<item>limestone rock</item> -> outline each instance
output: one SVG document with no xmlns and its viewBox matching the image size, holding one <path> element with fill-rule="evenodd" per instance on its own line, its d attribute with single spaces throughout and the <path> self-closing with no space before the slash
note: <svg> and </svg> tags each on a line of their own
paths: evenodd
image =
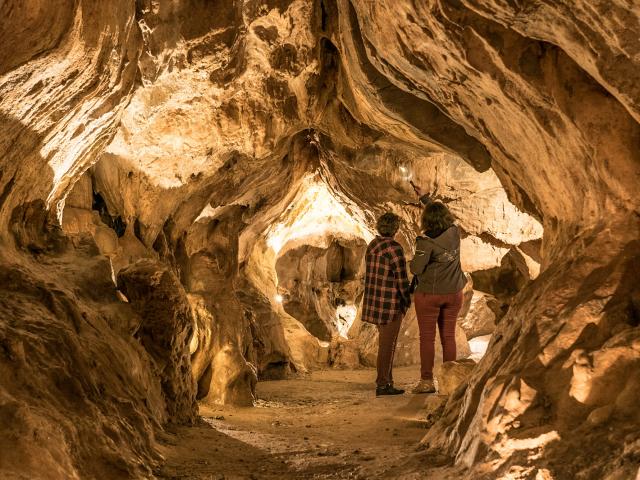
<svg viewBox="0 0 640 480">
<path fill-rule="evenodd" d="M 468 313 L 474 296 L 475 291 L 473 288 L 473 279 L 469 273 L 465 272 L 466 283 L 463 289 L 463 300 L 461 308 L 459 314 L 459 319 L 464 319 Z"/>
<path fill-rule="evenodd" d="M 464 271 L 473 272 L 495 268 L 501 264 L 501 260 L 509 251 L 506 245 L 500 244 L 496 245 L 491 243 L 485 242 L 480 238 L 476 236 L 467 236 L 461 240 L 461 264 Z"/>
<path fill-rule="evenodd" d="M 94 202 L 93 193 L 92 176 L 85 172 L 74 184 L 73 187 L 65 199 L 65 209 L 72 208 L 87 210 L 92 210 L 93 204 Z"/>
<path fill-rule="evenodd" d="M 257 372 L 255 366 L 247 362 L 236 348 L 227 346 L 218 351 L 213 358 L 211 364 L 209 372 L 210 378 L 210 391 L 217 402 L 224 404 L 231 404 L 243 406 L 252 406 L 255 398 L 253 394 L 257 380 Z M 207 371 L 201 380 L 202 381 L 207 379 Z"/>
<path fill-rule="evenodd" d="M 14 47 L 3 52 L 0 61 L 0 121 L 2 125 L 2 190 L 11 195 L 0 211 L 1 221 L 5 225 L 14 206 L 39 198 L 47 201 L 47 206 L 55 209 L 76 180 L 115 134 L 120 115 L 128 101 L 136 76 L 138 55 L 142 44 L 142 37 L 135 21 L 135 6 L 129 2 L 119 0 L 108 4 L 88 4 L 36 1 L 29 5 L 11 0 L 7 7 L 10 14 L 0 26 L 1 43 Z"/>
<path fill-rule="evenodd" d="M 282 317 L 286 342 L 290 350 L 290 358 L 296 372 L 301 373 L 306 373 L 314 369 L 325 367 L 329 365 L 329 346 L 327 342 L 323 342 L 308 332 L 301 323 L 292 317 L 285 314 Z"/>
<path fill-rule="evenodd" d="M 619 444 L 630 444 L 623 418 L 633 413 L 625 407 L 617 413 L 618 406 L 628 405 L 637 397 L 636 376 L 627 376 L 637 362 L 635 321 L 630 314 L 635 284 L 619 280 L 636 265 L 639 258 L 635 250 L 619 251 L 617 259 L 600 270 L 601 290 L 607 299 L 596 298 L 580 288 L 577 280 L 591 270 L 584 261 L 576 265 L 569 259 L 578 253 L 574 249 L 568 259 L 542 274 L 552 276 L 545 282 L 534 282 L 517 296 L 520 302 L 512 305 L 509 312 L 498 325 L 486 354 L 469 379 L 467 389 L 459 399 L 447 404 L 442 421 L 435 424 L 423 441 L 433 446 L 442 444 L 438 439 L 448 427 L 441 423 L 452 414 L 459 415 L 461 410 L 454 406 L 479 394 L 476 411 L 458 421 L 471 423 L 459 446 L 459 461 L 471 465 L 475 460 L 479 448 L 499 449 L 497 437 L 503 438 L 523 412 L 534 405 L 535 413 L 518 427 L 517 436 L 532 435 L 540 421 L 552 425 L 555 431 L 568 435 L 563 442 L 567 446 L 601 441 L 605 437 L 614 439 Z M 546 459 L 565 459 L 565 463 L 557 471 L 563 476 L 587 468 L 580 457 L 565 458 L 562 450 L 550 446 L 545 449 Z M 605 240 L 601 239 L 587 246 L 574 246 L 588 262 L 603 262 L 601 253 L 613 246 Z M 535 357 L 546 364 L 546 368 L 536 370 L 544 375 L 545 381 L 539 384 L 526 376 L 506 372 L 507 365 L 520 365 L 519 369 L 535 369 L 531 363 Z M 600 446 L 598 451 L 591 451 L 591 468 L 601 472 L 608 462 L 603 455 L 615 455 L 614 451 Z M 573 298 L 575 308 L 563 310 L 563 306 L 550 307 L 550 286 L 555 294 Z M 498 422 L 488 430 L 488 436 L 481 439 L 470 433 L 486 424 L 482 417 Z M 535 339 L 536 344 L 545 345 L 534 358 L 523 343 Z M 583 347 L 574 350 L 570 357 L 566 357 L 567 342 L 573 344 L 578 338 Z M 571 393 L 570 399 L 554 390 L 554 385 L 565 385 Z M 611 410 L 610 420 L 603 420 L 609 427 L 597 429 L 594 425 Z M 495 369 L 495 376 L 488 380 L 479 379 L 487 368 Z M 498 405 L 506 406 L 497 419 L 491 412 Z M 560 372 L 570 371 L 570 379 L 561 381 Z M 597 410 L 612 404 L 617 406 L 613 409 Z M 621 466 L 620 476 L 629 470 Z M 503 454 L 512 455 L 512 450 L 506 449 Z M 557 416 L 549 417 L 552 408 Z M 543 291 L 547 301 L 541 301 Z M 605 301 L 609 309 L 601 308 Z M 585 422 L 594 411 L 591 421 Z M 613 424 L 615 433 L 611 435 Z"/>
<path fill-rule="evenodd" d="M 462 360 L 451 361 L 442 363 L 434 367 L 434 376 L 437 382 L 437 387 L 439 395 L 451 395 L 460 385 L 465 384 L 476 366 L 476 361 L 468 359 L 460 359 Z"/>
<path fill-rule="evenodd" d="M 304 325 L 306 329 L 322 341 L 330 341 L 335 334 L 345 336 L 355 318 L 346 318 L 344 313 L 341 318 L 339 311 L 340 307 L 350 305 L 355 313 L 355 304 L 362 292 L 364 243 L 344 240 L 332 240 L 326 249 L 306 246 L 286 250 L 276 261 L 276 271 L 278 278 L 278 290 L 283 297 L 283 306 L 286 311 Z"/>
<path fill-rule="evenodd" d="M 0 386 L 13 443 L 0 451 L 12 451 L 2 475 L 65 477 L 151 476 L 154 426 L 166 421 L 158 371 L 128 332 L 143 331 L 145 301 L 131 284 L 132 305 L 117 302 L 111 275 L 146 257 L 173 274 L 167 319 L 179 310 L 199 312 L 198 334 L 188 339 L 181 328 L 159 334 L 160 341 L 195 347 L 193 378 L 185 361 L 169 377 L 178 385 L 197 380 L 208 396 L 247 403 L 255 376 L 287 375 L 292 357 L 279 310 L 276 264 L 286 242 L 293 250 L 339 234 L 367 244 L 377 215 L 390 209 L 404 220 L 398 238 L 410 256 L 422 211 L 409 182 L 414 181 L 451 207 L 464 232 L 462 258 L 478 290 L 494 295 L 503 305 L 494 309 L 498 322 L 487 353 L 469 377 L 467 389 L 453 391 L 441 415 L 427 433 L 424 444 L 453 457 L 469 478 L 538 471 L 556 478 L 630 478 L 637 468 L 637 287 L 639 222 L 639 10 L 634 2 L 581 0 L 552 2 L 361 0 L 210 2 L 183 0 L 80 2 L 9 0 L 0 33 L 0 82 L 0 256 L 10 272 L 0 304 L 6 311 L 0 324 L 9 356 L 35 361 L 28 369 L 42 398 L 31 395 L 8 365 Z M 325 320 L 336 316 L 343 288 L 359 304 L 357 283 L 332 282 L 351 261 L 349 250 L 325 254 L 327 280 L 341 286 L 321 289 L 319 305 L 301 300 Z M 353 321 L 361 359 L 371 358 L 376 332 Z M 416 324 L 407 322 L 398 355 L 415 363 Z M 304 332 L 295 334 L 296 358 L 307 358 L 315 349 Z M 192 416 L 192 402 L 176 403 L 170 414 Z M 83 399 L 75 410 L 65 410 L 57 398 Z M 305 287 L 293 289 L 296 298 L 312 298 Z"/>
<path fill-rule="evenodd" d="M 130 306 L 117 300 L 108 261 L 100 255 L 90 235 L 62 254 L 35 259 L 15 251 L 0 249 L 0 348 L 0 419 L 0 469 L 4 478 L 24 477 L 60 479 L 85 477 L 106 478 L 116 475 L 133 478 L 149 476 L 160 459 L 154 448 L 154 430 L 167 419 L 164 399 L 152 359 L 130 332 L 130 325 L 139 321 Z"/>
<path fill-rule="evenodd" d="M 193 340 L 192 362 L 195 368 L 194 377 L 198 384 L 198 397 L 201 401 L 211 403 L 236 403 L 250 406 L 254 400 L 256 379 L 273 379 L 282 378 L 291 372 L 291 354 L 280 317 L 263 293 L 239 269 L 237 254 L 240 230 L 245 226 L 238 214 L 241 209 L 232 208 L 213 218 L 207 219 L 192 225 L 182 265 L 184 271 L 183 278 L 190 293 L 189 297 L 198 328 Z"/>
<path fill-rule="evenodd" d="M 329 349 L 329 357 L 328 361 L 329 365 L 339 368 L 349 368 L 351 369 L 360 368 L 362 364 L 359 352 L 357 340 L 352 339 L 346 340 L 336 335 L 332 340 Z"/>
<path fill-rule="evenodd" d="M 500 181 L 493 170 L 478 172 L 458 156 L 444 153 L 433 153 L 424 158 L 409 157 L 404 164 L 410 167 L 412 174 L 412 180 L 426 192 L 433 193 L 444 202 L 456 218 L 462 230 L 474 238 L 477 243 L 487 243 L 494 246 L 497 252 L 510 245 L 514 246 L 542 238 L 543 226 L 529 214 L 521 211 L 510 202 Z M 488 260 L 489 255 L 469 254 L 463 257 L 468 263 Z M 477 269 L 468 265 L 464 271 L 473 271 Z"/>
<path fill-rule="evenodd" d="M 190 373 L 189 342 L 193 329 L 194 321 L 186 294 L 175 275 L 162 265 L 150 260 L 141 260 L 119 272 L 118 277 L 118 284 L 132 306 L 143 319 L 136 336 L 153 359 L 160 375 L 162 388 L 170 420 L 180 423 L 190 423 L 195 420 L 196 412 L 195 396 L 196 389 Z"/>
<path fill-rule="evenodd" d="M 407 113 L 406 102 L 400 103 L 403 94 L 427 105 L 434 104 L 469 131 L 484 139 L 499 177 L 508 188 L 511 199 L 517 198 L 519 205 L 537 205 L 540 212 L 558 219 L 604 218 L 587 206 L 582 185 L 596 186 L 598 175 L 580 168 L 577 163 L 567 163 L 566 158 L 581 158 L 580 144 L 618 145 L 620 155 L 602 152 L 613 161 L 607 174 L 619 179 L 620 183 L 606 190 L 629 209 L 633 203 L 625 192 L 630 192 L 637 172 L 629 161 L 634 155 L 631 147 L 637 123 L 624 106 L 608 93 L 608 84 L 601 85 L 581 68 L 592 70 L 595 53 L 577 56 L 575 52 L 567 53 L 553 43 L 540 42 L 532 32 L 548 30 L 548 22 L 536 21 L 528 25 L 527 37 L 476 12 L 463 2 L 454 5 L 418 4 L 403 0 L 399 2 L 338 1 L 340 47 L 351 88 L 371 94 L 359 95 L 358 116 L 381 128 L 384 118 L 394 118 L 389 106 L 401 104 L 403 113 Z M 585 131 L 611 132 L 604 124 L 589 123 L 606 117 L 619 119 L 622 128 L 608 134 L 582 136 Z M 412 139 L 430 129 L 416 115 L 407 120 Z M 558 143 L 555 131 L 568 125 L 575 141 Z M 624 17 L 637 18 L 637 11 L 622 8 Z M 558 90 L 553 87 L 564 82 L 573 83 L 572 89 Z M 377 83 L 376 72 L 381 72 L 387 78 Z M 545 95 L 552 90 L 555 96 L 545 101 Z M 555 10 L 555 20 L 561 22 L 563 17 Z M 608 42 L 602 37 L 597 43 L 602 47 Z M 520 172 L 511 165 L 514 160 L 519 164 Z M 565 169 L 572 172 L 568 176 L 560 172 Z M 503 50 L 506 41 L 512 47 Z M 526 135 L 535 130 L 539 135 Z M 613 30 L 620 33 L 623 27 Z"/>
<path fill-rule="evenodd" d="M 428 428 L 434 424 L 441 416 L 448 398 L 446 395 L 435 394 L 431 394 L 426 397 L 424 403 L 424 407 L 422 415 L 424 415 L 423 419 L 426 420 L 425 427 Z"/>
<path fill-rule="evenodd" d="M 473 297 L 468 311 L 464 317 L 461 317 L 460 325 L 466 335 L 467 339 L 471 339 L 475 337 L 491 334 L 495 328 L 496 320 L 496 316 L 493 310 L 489 307 L 488 303 L 492 301 L 491 296 L 479 291 L 473 291 Z"/>
<path fill-rule="evenodd" d="M 471 274 L 476 289 L 490 294 L 506 302 L 523 288 L 530 279 L 529 270 L 526 265 L 522 256 L 514 251 L 510 251 L 500 259 L 500 266 L 488 269 L 474 271 Z"/>
<path fill-rule="evenodd" d="M 484 356 L 488 348 L 492 335 L 481 335 L 473 338 L 469 340 L 469 345 L 471 352 L 468 358 L 475 360 L 477 363 Z"/>
<path fill-rule="evenodd" d="M 15 208 L 12 213 L 9 225 L 15 244 L 18 248 L 36 254 L 54 254 L 63 252 L 67 248 L 69 243 L 68 238 L 64 236 L 63 232 L 59 225 L 53 220 L 46 210 L 44 202 L 40 200 L 35 201 L 23 204 Z"/>
</svg>

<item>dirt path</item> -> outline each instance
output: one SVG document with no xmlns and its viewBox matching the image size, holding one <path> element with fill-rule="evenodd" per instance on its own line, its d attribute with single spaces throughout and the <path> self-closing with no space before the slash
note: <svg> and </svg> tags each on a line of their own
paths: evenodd
<svg viewBox="0 0 640 480">
<path fill-rule="evenodd" d="M 328 370 L 316 372 L 302 379 L 262 382 L 258 384 L 258 403 L 256 408 L 201 407 L 202 423 L 196 427 L 179 429 L 166 435 L 162 449 L 166 462 L 156 475 L 164 479 L 204 479 L 211 480 L 252 479 L 373 479 L 377 478 L 410 479 L 439 479 L 454 478 L 444 459 L 427 458 L 417 447 L 427 428 L 426 414 L 443 400 L 434 395 L 407 395 L 376 398 L 372 388 L 373 370 L 352 371 Z M 407 385 L 415 380 L 416 368 L 403 368 L 394 371 L 397 386 Z"/>
</svg>

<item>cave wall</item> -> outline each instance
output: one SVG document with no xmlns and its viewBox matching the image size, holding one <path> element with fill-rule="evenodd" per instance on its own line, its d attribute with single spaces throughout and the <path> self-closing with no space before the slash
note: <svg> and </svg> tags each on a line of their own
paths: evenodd
<svg viewBox="0 0 640 480">
<path fill-rule="evenodd" d="M 2 298 L 5 367 L 12 376 L 18 361 L 39 372 L 41 391 L 55 398 L 69 388 L 90 391 L 97 382 L 83 362 L 91 356 L 101 372 L 117 358 L 132 358 L 133 372 L 124 365 L 108 377 L 107 389 L 130 403 L 87 395 L 85 423 L 57 402 L 44 402 L 30 394 L 19 380 L 3 381 L 4 408 L 23 414 L 3 416 L 17 448 L 14 463 L 32 454 L 24 440 L 39 428 L 53 434 L 42 446 L 45 462 L 27 467 L 36 477 L 45 467 L 61 478 L 90 473 L 88 458 L 101 458 L 94 475 L 113 470 L 133 477 L 153 463 L 153 429 L 169 419 L 155 360 L 135 337 L 140 314 L 117 298 L 113 281 L 120 270 L 144 257 L 162 262 L 185 288 L 197 341 L 191 345 L 195 368 L 179 379 L 209 386 L 213 400 L 249 401 L 255 376 L 269 371 L 286 372 L 295 354 L 285 349 L 286 337 L 301 334 L 310 356 L 322 357 L 321 349 L 275 305 L 274 255 L 260 239 L 272 223 L 282 220 L 308 174 L 317 176 L 369 227 L 382 210 L 393 209 L 407 220 L 400 237 L 410 245 L 420 207 L 387 152 L 410 158 L 440 154 L 451 167 L 461 159 L 480 172 L 494 171 L 513 205 L 542 223 L 545 238 L 538 249 L 539 226 L 522 215 L 518 239 L 500 236 L 507 219 L 495 211 L 465 225 L 470 261 L 491 251 L 491 262 L 471 268 L 495 268 L 509 250 L 530 268 L 540 263 L 540 274 L 513 298 L 510 310 L 497 326 L 489 350 L 467 384 L 450 397 L 442 419 L 427 433 L 425 447 L 452 455 L 477 478 L 507 472 L 515 464 L 535 476 L 539 454 L 551 472 L 588 478 L 615 478 L 628 472 L 637 456 L 638 350 L 638 199 L 639 159 L 638 92 L 639 8 L 631 2 L 517 2 L 462 0 L 417 2 L 344 0 L 244 2 L 237 1 L 45 2 L 10 2 L 0 26 L 1 44 L 13 46 L 0 52 L 0 234 L 5 294 Z M 17 339 L 27 332 L 46 352 L 61 344 L 74 344 L 94 330 L 96 339 L 83 341 L 73 357 L 45 360 L 42 353 L 24 354 Z M 69 446 L 94 435 L 94 420 L 113 410 L 104 442 L 93 440 L 78 452 Z M 461 218 L 496 197 L 447 198 Z M 222 222 L 205 212 L 227 206 L 241 210 L 244 225 Z M 433 186 L 436 172 L 421 161 L 410 163 L 418 180 Z M 234 367 L 232 376 L 215 377 L 211 361 L 218 354 L 220 364 Z M 79 383 L 52 382 L 56 366 L 65 380 L 72 368 Z M 13 292 L 36 283 L 21 304 Z M 42 266 L 65 263 L 55 278 Z M 576 450 L 571 463 L 558 462 L 563 452 Z M 105 297 L 94 299 L 91 286 L 99 285 Z M 41 325 L 60 326 L 46 337 Z M 147 403 L 134 392 L 153 391 Z M 599 448 L 577 449 L 577 440 Z M 231 339 L 229 350 L 216 341 Z M 225 268 L 211 269 L 214 259 Z"/>
<path fill-rule="evenodd" d="M 0 422 L 3 433 L 0 443 L 0 462 L 3 478 L 78 478 L 147 477 L 160 459 L 155 449 L 155 431 L 166 421 L 179 421 L 185 412 L 169 412 L 167 403 L 178 399 L 164 396 L 154 360 L 135 337 L 145 320 L 116 296 L 108 260 L 101 254 L 90 236 L 86 235 L 73 247 L 64 242 L 55 255 L 37 257 L 1 250 L 0 287 L 0 374 Z"/>
<path fill-rule="evenodd" d="M 435 104 L 474 138 L 482 139 L 491 156 L 491 164 L 516 204 L 544 216 L 545 230 L 558 241 L 563 240 L 564 225 L 593 225 L 614 210 L 630 211 L 637 206 L 632 194 L 637 176 L 637 122 L 611 94 L 580 67 L 588 58 L 572 57 L 554 44 L 532 39 L 476 13 L 463 2 L 431 2 L 415 5 L 411 2 L 356 2 L 339 1 L 339 31 L 344 42 L 345 67 L 349 72 L 349 78 L 366 75 L 373 68 L 384 75 L 394 87 Z M 383 108 L 385 103 L 378 90 L 364 83 L 358 91 L 369 92 L 363 96 L 379 100 L 375 106 Z M 596 200 L 599 195 L 606 196 L 612 205 Z M 584 192 L 594 192 L 594 198 L 585 198 Z"/>
<path fill-rule="evenodd" d="M 135 8 L 131 2 L 118 1 L 103 5 L 88 1 L 74 2 L 10 2 L 4 4 L 7 13 L 0 26 L 0 35 L 3 45 L 12 45 L 12 49 L 4 49 L 0 63 L 0 107 L 3 129 L 1 136 L 2 153 L 0 184 L 3 193 L 0 212 L 3 224 L 7 224 L 14 207 L 21 203 L 42 199 L 56 214 L 57 203 L 62 200 L 80 174 L 90 165 L 115 134 L 120 118 L 134 88 L 139 53 L 142 45 L 140 31 L 135 21 Z"/>
<path fill-rule="evenodd" d="M 278 279 L 278 291 L 283 298 L 283 309 L 304 325 L 311 334 L 323 341 L 331 341 L 333 336 L 345 336 L 355 318 L 339 320 L 339 307 L 352 306 L 354 313 L 361 300 L 364 275 L 363 261 L 366 245 L 363 240 L 353 241 L 329 238 L 327 249 L 306 245 L 291 249 L 284 248 L 277 260 L 275 266 Z"/>
<path fill-rule="evenodd" d="M 246 226 L 243 220 L 244 206 L 232 206 L 218 214 L 212 222 L 204 220 L 194 223 L 186 236 L 185 249 L 184 281 L 198 320 L 198 331 L 192 343 L 194 374 L 198 382 L 198 397 L 202 402 L 253 405 L 256 380 L 260 377 L 282 377 L 290 371 L 289 349 L 284 339 L 283 327 L 271 310 L 269 302 L 259 290 L 249 282 L 239 267 L 238 257 L 239 235 Z"/>
</svg>

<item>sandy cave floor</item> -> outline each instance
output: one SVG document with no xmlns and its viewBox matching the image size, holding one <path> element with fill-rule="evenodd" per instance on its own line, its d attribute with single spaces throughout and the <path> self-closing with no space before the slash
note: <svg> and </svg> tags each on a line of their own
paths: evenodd
<svg viewBox="0 0 640 480">
<path fill-rule="evenodd" d="M 426 413 L 442 402 L 436 395 L 405 395 L 376 398 L 373 387 L 374 369 L 357 370 L 323 370 L 298 379 L 259 382 L 257 389 L 258 402 L 256 408 L 243 408 L 200 406 L 201 421 L 194 427 L 180 427 L 168 431 L 162 438 L 162 453 L 167 462 L 155 473 L 160 479 L 206 479 L 210 480 L 251 479 L 369 479 L 383 478 L 404 479 L 440 479 L 459 478 L 444 458 L 429 457 L 417 446 L 427 429 Z M 409 386 L 417 380 L 417 366 L 394 369 L 395 384 L 400 387 Z"/>
</svg>

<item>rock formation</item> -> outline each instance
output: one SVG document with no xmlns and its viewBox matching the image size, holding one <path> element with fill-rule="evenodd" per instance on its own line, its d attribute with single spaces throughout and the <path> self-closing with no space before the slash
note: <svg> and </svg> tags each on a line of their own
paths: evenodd
<svg viewBox="0 0 640 480">
<path fill-rule="evenodd" d="M 469 310 L 459 341 L 493 332 L 486 355 L 474 368 L 464 387 L 455 389 L 422 443 L 430 451 L 450 456 L 473 479 L 515 474 L 523 478 L 630 478 L 640 455 L 640 291 L 639 146 L 640 138 L 640 8 L 635 1 L 517 2 L 466 0 L 264 0 L 28 1 L 6 0 L 0 27 L 0 80 L 0 426 L 0 472 L 7 478 L 147 478 L 158 460 L 154 437 L 166 422 L 189 423 L 195 418 L 195 401 L 252 404 L 256 381 L 329 365 L 353 366 L 369 354 L 376 339 L 357 321 L 361 271 L 356 259 L 373 234 L 376 215 L 391 209 L 404 219 L 399 239 L 410 256 L 421 210 L 409 180 L 449 205 L 464 232 L 462 258 L 478 293 L 468 290 Z M 409 320 L 398 358 L 415 360 L 415 323 Z"/>
</svg>

